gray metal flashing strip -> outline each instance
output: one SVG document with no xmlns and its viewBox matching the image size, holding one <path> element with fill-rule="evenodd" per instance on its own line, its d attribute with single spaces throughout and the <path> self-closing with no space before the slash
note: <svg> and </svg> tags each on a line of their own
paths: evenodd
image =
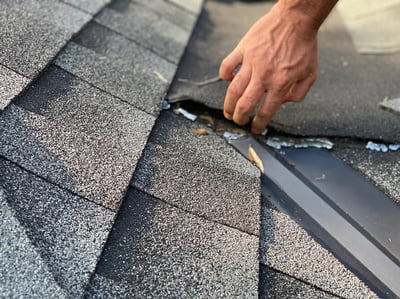
<svg viewBox="0 0 400 299">
<path fill-rule="evenodd" d="M 400 207 L 364 179 L 341 161 L 336 161 L 345 173 L 341 178 L 339 172 L 325 168 L 331 165 L 321 160 L 337 159 L 334 155 L 329 153 L 332 157 L 323 154 L 323 159 L 318 160 L 316 152 L 312 151 L 307 155 L 307 159 L 301 156 L 296 156 L 295 150 L 284 150 L 279 153 L 268 148 L 252 138 L 228 140 L 237 150 L 247 157 L 249 145 L 253 147 L 263 162 L 265 171 L 262 175 L 262 192 L 264 196 L 273 200 L 277 207 L 288 213 L 318 241 L 327 248 L 340 260 L 344 263 L 372 288 L 380 296 L 386 298 L 400 298 L 400 258 L 399 249 L 396 245 L 399 240 L 394 238 L 393 245 L 385 239 L 390 232 L 397 236 L 400 229 Z M 357 180 L 356 187 L 363 186 L 356 190 L 342 186 L 344 180 Z M 321 163 L 325 173 L 313 173 L 318 166 L 314 168 L 307 167 L 307 163 L 317 164 Z M 332 176 L 335 187 L 327 187 Z M 326 179 L 314 180 L 323 174 Z M 389 233 L 383 230 L 391 226 Z M 362 201 L 362 196 L 367 196 L 366 200 Z M 333 177 L 332 172 L 336 173 Z"/>
</svg>

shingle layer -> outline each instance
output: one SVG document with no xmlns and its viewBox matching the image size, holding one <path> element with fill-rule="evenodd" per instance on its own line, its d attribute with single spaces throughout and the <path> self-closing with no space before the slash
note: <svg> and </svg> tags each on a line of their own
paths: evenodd
<svg viewBox="0 0 400 299">
<path fill-rule="evenodd" d="M 89 289 L 89 298 L 110 297 L 119 297 L 142 298 L 150 297 L 169 298 L 257 298 L 258 270 L 258 238 L 239 231 L 204 219 L 187 213 L 139 191 L 130 189 L 121 209 L 118 217 L 97 268 L 96 273 Z"/>
<path fill-rule="evenodd" d="M 53 67 L 13 105 L 3 113 L 0 122 L 0 140 L 3 145 L 0 150 L 1 154 L 14 162 L 62 187 L 111 209 L 117 209 L 123 197 L 125 190 L 154 122 L 155 118 L 87 84 L 58 68 Z"/>
<path fill-rule="evenodd" d="M 22 267 L 23 271 L 10 268 L 11 265 L 3 265 L 2 270 L 8 277 L 15 278 L 11 271 L 15 271 L 20 280 L 16 286 L 7 279 L 7 287 L 0 293 L 7 292 L 14 294 L 27 292 L 32 296 L 37 296 L 42 293 L 49 295 L 53 292 L 60 294 L 65 293 L 73 297 L 78 297 L 83 291 L 90 277 L 90 273 L 95 269 L 98 257 L 105 242 L 114 217 L 114 213 L 93 203 L 85 200 L 51 184 L 43 179 L 37 177 L 8 161 L 0 159 L 0 183 L 5 192 L 5 199 L 8 205 L 15 213 L 14 219 L 7 216 L 9 220 L 21 224 L 16 227 L 8 227 L 9 231 L 5 236 L 11 242 L 20 242 L 21 247 L 12 249 L 8 254 L 8 260 Z M 16 260 L 10 259 L 9 254 L 21 257 L 26 264 L 18 264 Z M 28 240 L 20 230 L 25 230 Z M 43 286 L 35 285 L 43 281 Z M 5 204 L 3 198 L 2 208 Z M 32 282 L 35 278 L 38 282 Z"/>
</svg>

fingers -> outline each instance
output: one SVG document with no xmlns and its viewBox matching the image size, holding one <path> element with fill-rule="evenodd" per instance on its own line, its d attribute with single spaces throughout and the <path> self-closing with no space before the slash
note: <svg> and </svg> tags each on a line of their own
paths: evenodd
<svg viewBox="0 0 400 299">
<path fill-rule="evenodd" d="M 230 81 L 234 77 L 233 74 L 234 70 L 242 63 L 243 57 L 241 53 L 237 50 L 236 49 L 230 53 L 222 62 L 220 66 L 219 72 L 219 76 L 221 79 Z"/>
<path fill-rule="evenodd" d="M 283 101 L 282 97 L 275 91 L 269 90 L 264 100 L 261 104 L 254 119 L 253 120 L 251 130 L 253 134 L 261 134 L 268 124 L 279 108 Z"/>
<path fill-rule="evenodd" d="M 305 96 L 308 92 L 312 85 L 315 81 L 316 80 L 316 76 L 312 74 L 309 75 L 309 76 L 293 85 L 293 86 L 290 90 L 284 97 L 284 101 L 294 101 L 298 102 L 303 100 Z"/>
<path fill-rule="evenodd" d="M 255 80 L 251 80 L 247 87 L 240 98 L 239 98 L 235 107 L 233 117 L 233 121 L 239 125 L 245 125 L 250 121 L 250 117 L 258 102 L 260 98 L 264 93 L 265 90 L 263 86 L 259 81 Z"/>
<path fill-rule="evenodd" d="M 240 70 L 235 76 L 229 86 L 225 97 L 224 106 L 224 115 L 227 119 L 232 120 L 236 105 L 237 101 L 242 95 L 246 88 L 249 83 L 251 76 L 251 70 L 247 67 L 243 66 Z"/>
</svg>

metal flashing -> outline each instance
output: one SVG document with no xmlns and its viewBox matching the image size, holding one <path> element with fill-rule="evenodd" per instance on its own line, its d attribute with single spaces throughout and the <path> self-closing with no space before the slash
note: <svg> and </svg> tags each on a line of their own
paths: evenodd
<svg viewBox="0 0 400 299">
<path fill-rule="evenodd" d="M 281 210 L 287 213 L 312 235 L 315 239 L 330 251 L 373 289 L 381 298 L 400 298 L 400 285 L 398 281 L 400 274 L 400 206 L 377 189 L 358 173 L 339 159 L 331 152 L 319 149 L 290 149 L 272 150 L 251 137 L 227 140 L 246 157 L 250 145 L 256 151 L 263 163 L 265 170 L 261 175 L 263 195 L 268 198 Z"/>
</svg>

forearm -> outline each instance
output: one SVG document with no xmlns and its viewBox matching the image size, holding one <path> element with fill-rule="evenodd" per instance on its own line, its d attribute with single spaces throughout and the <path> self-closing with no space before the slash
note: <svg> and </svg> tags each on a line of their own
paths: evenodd
<svg viewBox="0 0 400 299">
<path fill-rule="evenodd" d="M 289 17 L 297 19 L 301 30 L 309 30 L 315 32 L 317 32 L 319 28 L 334 7 L 338 0 L 279 0 L 276 5 L 276 9 L 279 9 L 283 17 Z"/>
</svg>

